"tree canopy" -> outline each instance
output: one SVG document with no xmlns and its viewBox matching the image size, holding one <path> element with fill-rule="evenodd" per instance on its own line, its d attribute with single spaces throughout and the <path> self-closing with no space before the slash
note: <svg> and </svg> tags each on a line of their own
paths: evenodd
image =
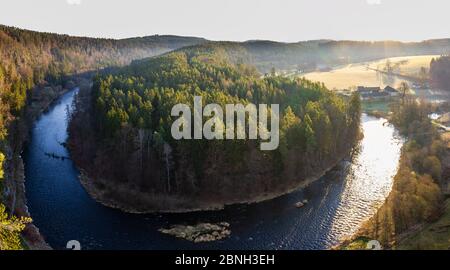
<svg viewBox="0 0 450 270">
<path fill-rule="evenodd" d="M 98 75 L 94 80 L 92 95 L 94 125 L 96 154 L 91 153 L 92 160 L 86 163 L 96 164 L 93 174 L 110 181 L 111 188 L 118 183 L 132 186 L 142 191 L 170 195 L 203 194 L 207 191 L 218 194 L 218 197 L 234 193 L 239 185 L 248 190 L 248 195 L 259 192 L 263 189 L 274 190 L 321 170 L 328 164 L 351 148 L 359 131 L 360 111 L 359 97 L 344 99 L 325 88 L 323 84 L 312 82 L 302 78 L 292 79 L 280 76 L 261 76 L 254 67 L 241 63 L 234 64 L 229 53 L 219 46 L 185 48 L 159 57 L 139 61 L 110 73 Z M 252 140 L 173 140 L 171 133 L 171 126 L 175 118 L 171 116 L 171 109 L 176 103 L 188 104 L 192 109 L 194 96 L 202 96 L 204 103 L 216 103 L 224 108 L 226 104 L 279 104 L 281 113 L 280 147 L 276 151 L 260 152 Z M 76 126 L 71 129 L 74 133 L 83 133 L 83 126 Z M 247 174 L 248 181 L 239 181 L 239 175 Z M 264 177 L 256 178 L 263 170 L 267 171 Z M 172 150 L 169 158 L 165 154 L 168 147 Z M 260 159 L 251 166 L 252 159 Z M 80 125 L 87 121 L 79 121 Z"/>
</svg>

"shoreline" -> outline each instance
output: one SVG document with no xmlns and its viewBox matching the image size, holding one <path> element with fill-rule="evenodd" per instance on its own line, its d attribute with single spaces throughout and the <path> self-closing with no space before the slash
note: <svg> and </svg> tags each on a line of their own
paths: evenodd
<svg viewBox="0 0 450 270">
<path fill-rule="evenodd" d="M 80 173 L 79 178 L 81 184 L 90 197 L 103 206 L 119 210 L 126 213 L 137 214 L 166 213 L 186 213 L 206 211 L 216 211 L 223 210 L 225 207 L 233 205 L 249 205 L 271 200 L 289 194 L 306 187 L 323 177 L 327 173 L 336 167 L 350 155 L 353 148 L 353 146 L 350 152 L 344 154 L 335 162 L 319 173 L 309 177 L 290 187 L 283 191 L 270 193 L 271 194 L 263 194 L 252 199 L 242 200 L 232 200 L 226 203 L 217 203 L 205 202 L 205 207 L 200 203 L 198 207 L 174 209 L 175 210 L 147 210 L 143 211 L 108 198 L 106 198 L 104 193 L 96 187 L 94 182 L 92 180 L 82 168 L 75 164 Z M 149 196 L 153 194 L 145 194 Z"/>
<path fill-rule="evenodd" d="M 376 239 L 381 242 L 379 235 L 373 236 L 373 233 L 379 234 L 378 228 L 374 226 L 373 222 L 378 222 L 378 217 L 387 215 L 385 208 L 390 206 L 395 195 L 396 190 L 394 190 L 394 185 L 399 182 L 401 183 L 401 179 L 396 176 L 401 170 L 403 165 L 400 162 L 397 171 L 397 172 L 393 179 L 393 187 L 384 201 L 380 206 L 373 216 L 364 221 L 359 229 L 351 236 L 343 239 L 342 243 L 332 247 L 332 249 L 337 250 L 346 249 L 356 242 L 364 238 L 369 238 Z M 422 232 L 426 227 L 437 222 L 445 213 L 445 209 L 439 207 L 437 215 L 434 219 L 428 220 L 415 220 L 413 224 L 409 225 L 409 227 L 399 232 L 394 231 L 388 240 L 384 244 L 383 248 L 388 250 L 397 249 L 400 243 L 408 240 Z M 403 145 L 400 160 L 409 152 L 405 147 L 410 138 L 405 140 L 405 144 Z M 442 195 L 445 203 L 445 190 L 443 190 L 443 183 L 438 181 L 440 197 Z M 448 145 L 443 159 L 450 157 L 450 145 Z M 440 134 L 441 140 L 444 140 L 444 134 Z M 386 230 L 382 233 L 390 232 Z"/>
<path fill-rule="evenodd" d="M 74 75 L 68 82 L 66 86 L 58 85 L 45 85 L 35 86 L 33 94 L 37 91 L 43 93 L 36 93 L 37 96 L 32 96 L 33 103 L 29 104 L 24 113 L 23 118 L 18 121 L 13 123 L 16 129 L 15 134 L 10 135 L 15 140 L 10 140 L 8 145 L 9 151 L 8 168 L 4 171 L 10 176 L 5 178 L 4 184 L 7 189 L 5 193 L 4 202 L 10 211 L 10 213 L 20 217 L 28 217 L 32 218 L 28 208 L 28 204 L 26 195 L 24 163 L 22 155 L 25 148 L 30 138 L 30 133 L 37 119 L 43 114 L 61 97 L 73 89 L 86 82 L 86 78 L 81 75 Z M 21 235 L 25 249 L 36 250 L 52 250 L 52 247 L 48 244 L 36 225 L 32 222 L 27 224 Z M 53 91 L 50 95 L 46 92 L 41 92 L 45 89 Z"/>
<path fill-rule="evenodd" d="M 6 178 L 5 185 L 9 187 L 10 191 L 8 195 L 14 196 L 8 206 L 12 214 L 22 217 L 31 217 L 28 207 L 25 183 L 26 180 L 24 168 L 24 161 L 22 155 L 28 141 L 30 133 L 35 122 L 57 99 L 66 93 L 71 89 L 61 88 L 55 96 L 50 98 L 50 100 L 37 102 L 37 108 L 29 107 L 26 110 L 25 115 L 25 119 L 14 124 L 20 127 L 17 135 L 20 141 L 11 142 L 11 156 L 10 163 L 8 167 L 8 173 L 10 177 Z M 52 250 L 51 246 L 47 243 L 44 237 L 40 232 L 38 227 L 32 222 L 28 223 L 22 233 L 22 240 L 27 248 L 31 250 Z M 49 86 L 53 89 L 58 89 L 59 86 Z M 38 89 L 43 89 L 43 86 L 39 86 Z"/>
</svg>

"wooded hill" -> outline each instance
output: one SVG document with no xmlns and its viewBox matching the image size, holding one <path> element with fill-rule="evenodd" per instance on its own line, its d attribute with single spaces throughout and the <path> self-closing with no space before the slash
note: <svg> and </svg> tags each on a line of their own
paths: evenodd
<svg viewBox="0 0 450 270">
<path fill-rule="evenodd" d="M 236 63 L 245 63 L 253 65 L 262 73 L 268 73 L 273 69 L 278 71 L 283 70 L 293 70 L 310 71 L 339 65 L 372 60 L 396 56 L 404 56 L 434 54 L 448 54 L 450 51 L 450 39 L 442 39 L 438 40 L 430 40 L 419 42 L 404 43 L 395 41 L 380 41 L 376 42 L 362 41 L 340 41 L 326 40 L 306 41 L 295 43 L 283 43 L 271 41 L 250 41 L 238 43 L 239 42 L 216 42 L 223 49 L 227 51 L 230 56 L 230 60 Z M 203 45 L 207 47 L 212 44 L 208 43 Z"/>
<path fill-rule="evenodd" d="M 356 95 L 349 100 L 343 100 L 320 84 L 301 79 L 292 79 L 276 76 L 262 78 L 255 68 L 241 63 L 233 64 L 234 51 L 219 43 L 203 46 L 191 47 L 150 59 L 137 61 L 112 73 L 96 77 L 91 97 L 81 96 L 70 130 L 72 153 L 76 162 L 87 171 L 105 199 L 142 211 L 195 209 L 235 202 L 252 201 L 257 199 L 279 195 L 300 184 L 308 178 L 315 177 L 340 160 L 353 146 L 359 133 L 360 111 L 360 100 Z M 259 150 L 259 142 L 252 140 L 173 140 L 171 133 L 171 125 L 175 119 L 170 114 L 172 106 L 179 103 L 192 105 L 194 95 L 203 97 L 204 103 L 231 104 L 281 104 L 280 145 L 277 150 L 264 152 Z M 89 98 L 93 101 L 90 110 L 83 106 Z"/>
<path fill-rule="evenodd" d="M 17 200 L 9 198 L 25 197 L 21 192 L 22 188 L 17 187 L 17 183 L 22 183 L 23 179 L 11 179 L 19 176 L 21 144 L 23 134 L 19 135 L 18 120 L 23 128 L 24 110 L 27 104 L 31 105 L 31 93 L 36 86 L 43 85 L 62 85 L 70 75 L 117 65 L 125 65 L 136 59 L 157 55 L 181 47 L 200 43 L 205 41 L 199 38 L 168 36 L 155 36 L 118 40 L 86 38 L 36 32 L 0 25 L 0 249 L 16 249 L 21 247 L 19 236 L 20 231 L 24 228 L 23 224 L 27 219 L 19 219 L 12 217 L 8 213 L 15 213 L 19 215 L 26 215 L 18 205 Z M 1 203 L 6 200 L 16 202 L 15 205 L 9 205 L 7 211 Z M 54 94 L 52 88 L 46 88 Z M 9 169 L 4 173 L 3 167 Z M 22 133 L 27 133 L 24 129 Z"/>
</svg>

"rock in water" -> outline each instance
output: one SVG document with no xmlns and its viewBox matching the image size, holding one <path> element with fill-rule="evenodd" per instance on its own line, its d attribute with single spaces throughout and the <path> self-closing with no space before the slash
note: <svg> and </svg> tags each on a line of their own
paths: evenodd
<svg viewBox="0 0 450 270">
<path fill-rule="evenodd" d="M 159 229 L 159 232 L 170 235 L 197 243 L 202 242 L 208 242 L 220 240 L 229 236 L 231 232 L 229 228 L 230 224 L 226 222 L 214 223 L 216 224 L 208 223 L 200 223 L 196 225 L 192 226 L 188 225 L 175 225 L 168 229 L 163 228 Z"/>
<path fill-rule="evenodd" d="M 295 205 L 295 207 L 300 208 L 304 206 L 304 203 L 302 202 L 297 202 Z"/>
</svg>

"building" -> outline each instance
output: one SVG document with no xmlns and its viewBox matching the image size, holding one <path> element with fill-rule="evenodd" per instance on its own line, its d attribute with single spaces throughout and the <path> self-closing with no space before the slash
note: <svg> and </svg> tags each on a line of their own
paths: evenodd
<svg viewBox="0 0 450 270">
<path fill-rule="evenodd" d="M 379 87 L 373 87 L 357 86 L 357 91 L 360 95 L 362 99 L 362 100 L 383 99 L 398 96 L 398 91 L 393 88 L 389 86 L 386 86 L 383 90 Z"/>
<path fill-rule="evenodd" d="M 384 89 L 384 92 L 388 93 L 391 97 L 395 97 L 399 96 L 399 92 L 395 89 L 390 86 L 386 86 Z"/>
<path fill-rule="evenodd" d="M 358 85 L 357 90 L 360 94 L 368 94 L 378 92 L 382 91 L 380 87 L 371 87 L 359 86 Z"/>
</svg>

